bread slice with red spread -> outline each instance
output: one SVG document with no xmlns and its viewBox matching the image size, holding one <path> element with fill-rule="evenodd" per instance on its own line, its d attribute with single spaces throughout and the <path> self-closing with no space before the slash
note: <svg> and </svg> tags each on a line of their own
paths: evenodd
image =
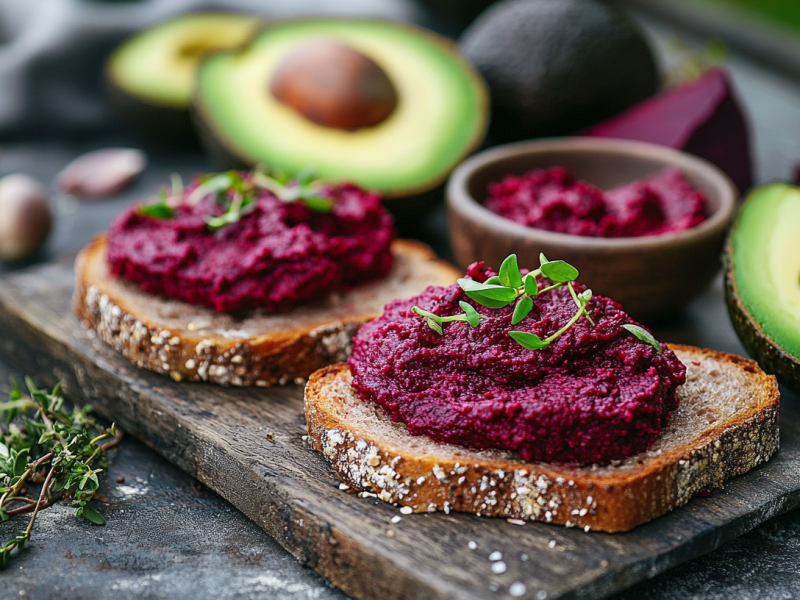
<svg viewBox="0 0 800 600">
<path fill-rule="evenodd" d="M 256 310 L 237 316 L 143 292 L 139 286 L 124 279 L 111 276 L 106 259 L 106 237 L 100 236 L 82 250 L 76 261 L 76 285 L 73 300 L 74 311 L 83 324 L 137 366 L 171 376 L 174 380 L 207 381 L 223 385 L 266 386 L 282 384 L 306 377 L 321 367 L 346 359 L 353 335 L 361 324 L 381 314 L 385 304 L 396 298 L 422 292 L 428 285 L 447 285 L 454 282 L 460 273 L 446 262 L 438 260 L 428 247 L 418 242 L 397 239 L 392 245 L 394 265 L 387 276 L 316 303 L 299 306 L 287 313 L 271 314 Z"/>
<path fill-rule="evenodd" d="M 573 467 L 541 462 L 525 462 L 515 452 L 483 451 L 435 442 L 423 436 L 411 436 L 404 424 L 391 422 L 380 407 L 360 400 L 351 385 L 351 371 L 346 364 L 332 365 L 313 374 L 305 389 L 305 405 L 309 436 L 314 447 L 325 454 L 342 480 L 354 488 L 373 493 L 384 501 L 410 507 L 416 512 L 464 510 L 481 515 L 550 522 L 594 531 L 623 532 L 664 514 L 688 502 L 698 492 L 710 490 L 768 460 L 779 448 L 779 392 L 775 378 L 764 373 L 754 361 L 725 353 L 677 345 L 669 346 L 687 367 L 686 381 L 678 390 L 680 404 L 648 451 L 604 466 Z"/>
</svg>

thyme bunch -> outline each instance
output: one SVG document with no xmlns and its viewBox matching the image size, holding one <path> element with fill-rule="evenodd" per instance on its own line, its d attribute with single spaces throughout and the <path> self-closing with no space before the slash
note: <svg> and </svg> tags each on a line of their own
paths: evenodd
<svg viewBox="0 0 800 600">
<path fill-rule="evenodd" d="M 89 406 L 67 410 L 64 405 L 63 388 L 59 382 L 50 393 L 38 389 L 30 378 L 26 378 L 27 395 L 23 393 L 18 382 L 12 381 L 8 402 L 0 404 L 0 417 L 6 424 L 5 431 L 0 431 L 0 521 L 5 521 L 27 513 L 31 514 L 26 528 L 0 546 L 0 568 L 6 566 L 15 550 L 19 553 L 29 542 L 38 512 L 60 502 L 67 502 L 76 509 L 76 515 L 98 525 L 104 524 L 104 518 L 89 504 L 99 488 L 99 477 L 107 470 L 107 453 L 122 440 L 114 425 L 106 429 L 97 424 Z M 31 494 L 30 488 L 37 483 L 42 484 L 38 494 Z M 101 445 L 104 440 L 112 440 Z"/>
</svg>

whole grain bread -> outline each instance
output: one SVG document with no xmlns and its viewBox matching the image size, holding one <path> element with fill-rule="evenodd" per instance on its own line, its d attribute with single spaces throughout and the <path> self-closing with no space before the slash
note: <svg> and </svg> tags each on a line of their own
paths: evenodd
<svg viewBox="0 0 800 600">
<path fill-rule="evenodd" d="M 775 378 L 764 373 L 754 361 L 729 354 L 673 344 L 672 348 L 687 367 L 687 382 L 679 389 L 680 405 L 649 451 L 609 465 L 576 468 L 549 463 L 526 462 L 513 452 L 481 451 L 434 442 L 428 438 L 410 436 L 404 424 L 392 423 L 380 407 L 360 400 L 351 386 L 350 368 L 344 363 L 326 367 L 311 376 L 305 390 L 305 407 L 309 437 L 315 448 L 325 454 L 342 480 L 354 488 L 374 494 L 384 501 L 410 507 L 416 512 L 456 510 L 521 520 L 536 520 L 608 532 L 626 531 L 688 502 L 698 492 L 710 490 L 768 460 L 779 447 L 778 411 L 779 393 Z"/>
<path fill-rule="evenodd" d="M 418 242 L 398 240 L 393 243 L 394 266 L 386 277 L 310 305 L 300 306 L 286 314 L 271 314 L 256 310 L 236 316 L 145 293 L 135 284 L 110 275 L 106 259 L 106 239 L 101 235 L 79 253 L 76 262 L 73 310 L 83 324 L 139 367 L 170 375 L 175 380 L 207 381 L 223 385 L 268 386 L 303 379 L 322 367 L 345 359 L 349 354 L 352 336 L 361 324 L 382 313 L 384 305 L 393 299 L 421 293 L 428 285 L 451 285 L 460 274 L 453 266 L 437 259 L 428 247 Z"/>
</svg>

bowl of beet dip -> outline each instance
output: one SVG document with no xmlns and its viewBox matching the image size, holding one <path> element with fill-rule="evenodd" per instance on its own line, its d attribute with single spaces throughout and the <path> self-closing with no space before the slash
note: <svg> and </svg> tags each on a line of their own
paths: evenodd
<svg viewBox="0 0 800 600">
<path fill-rule="evenodd" d="M 674 314 L 705 290 L 721 269 L 720 257 L 724 236 L 735 209 L 738 191 L 725 172 L 703 159 L 670 148 L 635 141 L 576 137 L 530 141 L 495 147 L 475 155 L 455 169 L 446 187 L 451 243 L 456 260 L 463 268 L 480 259 L 495 270 L 506 256 L 516 252 L 520 264 L 538 264 L 539 253 L 565 260 L 579 269 L 581 282 L 596 293 L 616 299 L 634 318 L 645 321 Z"/>
</svg>

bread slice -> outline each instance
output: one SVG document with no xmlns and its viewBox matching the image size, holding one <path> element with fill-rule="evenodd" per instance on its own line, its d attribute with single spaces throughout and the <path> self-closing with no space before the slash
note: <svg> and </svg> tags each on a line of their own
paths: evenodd
<svg viewBox="0 0 800 600">
<path fill-rule="evenodd" d="M 451 285 L 461 274 L 454 267 L 437 259 L 428 247 L 418 242 L 398 240 L 393 243 L 394 265 L 387 277 L 313 304 L 300 306 L 286 314 L 273 314 L 257 311 L 235 316 L 145 293 L 135 284 L 110 275 L 106 259 L 106 239 L 101 235 L 81 251 L 76 260 L 73 310 L 84 325 L 139 367 L 170 375 L 175 380 L 207 381 L 219 384 L 243 386 L 284 384 L 309 375 L 322 367 L 345 359 L 349 354 L 352 336 L 361 324 L 382 313 L 384 305 L 394 299 L 421 293 L 428 285 Z"/>
<path fill-rule="evenodd" d="M 312 375 L 305 389 L 305 407 L 309 436 L 315 448 L 326 455 L 343 481 L 356 488 L 374 493 L 384 501 L 411 507 L 416 512 L 460 510 L 487 516 L 537 520 L 609 532 L 626 531 L 688 502 L 696 493 L 721 486 L 727 479 L 742 474 L 768 459 L 779 447 L 779 392 L 775 378 L 764 373 L 754 361 L 724 353 L 673 344 L 672 348 L 687 367 L 687 382 L 679 389 L 680 405 L 649 451 L 606 466 L 572 467 L 548 463 L 528 463 L 512 452 L 478 451 L 409 435 L 405 425 L 391 422 L 380 407 L 360 401 L 351 386 L 351 373 L 346 363 L 330 366 Z"/>
</svg>

